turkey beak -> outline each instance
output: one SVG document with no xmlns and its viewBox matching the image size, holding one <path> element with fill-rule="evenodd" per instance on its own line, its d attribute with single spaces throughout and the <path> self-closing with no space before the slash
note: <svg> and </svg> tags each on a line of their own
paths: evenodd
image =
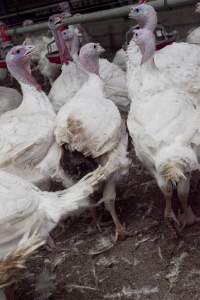
<svg viewBox="0 0 200 300">
<path fill-rule="evenodd" d="M 129 20 L 130 19 L 134 19 L 135 12 L 135 8 L 133 6 L 130 10 L 129 14 L 128 15 Z"/>
<path fill-rule="evenodd" d="M 63 19 L 59 16 L 56 16 L 55 19 L 54 23 L 57 29 L 59 26 L 61 26 L 62 20 Z"/>
<path fill-rule="evenodd" d="M 25 54 L 26 56 L 30 56 L 37 51 L 34 50 L 36 50 L 35 46 L 29 45 L 27 47 L 26 45 L 26 50 Z"/>
<path fill-rule="evenodd" d="M 97 44 L 97 53 L 100 55 L 104 53 L 105 51 L 105 49 L 99 44 Z"/>
<path fill-rule="evenodd" d="M 138 34 L 134 31 L 133 32 L 133 38 L 132 38 L 135 43 L 137 44 L 137 38 Z"/>
</svg>

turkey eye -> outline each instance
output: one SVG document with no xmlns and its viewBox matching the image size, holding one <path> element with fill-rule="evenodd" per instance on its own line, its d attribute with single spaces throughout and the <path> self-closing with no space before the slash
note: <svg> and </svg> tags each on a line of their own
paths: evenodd
<svg viewBox="0 0 200 300">
<path fill-rule="evenodd" d="M 135 10 L 138 14 L 139 12 L 139 8 L 136 8 Z"/>
<path fill-rule="evenodd" d="M 138 37 L 138 33 L 135 33 L 135 36 Z"/>
<path fill-rule="evenodd" d="M 94 49 L 96 49 L 96 47 L 98 46 L 94 45 Z"/>
<path fill-rule="evenodd" d="M 16 52 L 18 55 L 20 52 L 19 48 Z"/>
</svg>

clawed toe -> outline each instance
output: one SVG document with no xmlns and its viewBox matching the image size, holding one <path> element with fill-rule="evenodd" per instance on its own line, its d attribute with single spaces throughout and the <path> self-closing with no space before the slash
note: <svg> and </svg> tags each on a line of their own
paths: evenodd
<svg viewBox="0 0 200 300">
<path fill-rule="evenodd" d="M 121 227 L 116 229 L 115 238 L 115 242 L 120 241 L 122 241 L 131 236 L 132 236 L 132 234 L 126 230 L 126 227 L 124 223 L 123 225 L 119 226 Z"/>
<path fill-rule="evenodd" d="M 195 215 L 192 210 L 190 206 L 189 205 L 187 211 L 181 214 L 179 210 L 179 216 L 178 216 L 180 224 L 181 224 L 181 229 L 186 228 L 184 227 L 192 225 L 199 222 L 200 222 L 200 218 Z"/>
<path fill-rule="evenodd" d="M 172 234 L 172 236 L 176 238 L 180 236 L 180 223 L 179 221 L 175 215 L 173 211 L 169 212 L 171 213 L 165 213 L 165 222 L 168 227 L 170 230 Z"/>
</svg>

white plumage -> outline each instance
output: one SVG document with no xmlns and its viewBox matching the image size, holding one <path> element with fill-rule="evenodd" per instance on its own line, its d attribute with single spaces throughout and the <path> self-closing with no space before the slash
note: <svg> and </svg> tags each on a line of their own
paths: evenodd
<svg viewBox="0 0 200 300">
<path fill-rule="evenodd" d="M 48 96 L 56 112 L 58 112 L 61 107 L 66 103 L 68 103 L 80 88 L 84 82 L 85 82 L 87 77 L 86 77 L 85 73 L 82 72 L 74 62 L 70 61 L 69 64 L 63 64 L 61 73 L 57 79 L 54 82 Z"/>
<path fill-rule="evenodd" d="M 135 62 L 133 68 L 129 69 L 129 77 L 128 81 L 132 98 L 131 109 L 128 118 L 128 128 L 134 144 L 137 156 L 148 169 L 155 178 L 165 197 L 166 203 L 165 218 L 176 219 L 171 208 L 172 188 L 171 183 L 177 184 L 178 195 L 182 205 L 185 216 L 184 223 L 191 223 L 195 221 L 195 217 L 187 203 L 189 181 L 191 172 L 198 168 L 198 164 L 196 147 L 200 144 L 199 125 L 199 111 L 193 103 L 195 102 L 191 94 L 179 88 L 159 67 L 152 57 L 155 49 L 155 41 L 151 32 L 147 29 L 142 29 L 135 32 L 135 40 L 141 48 L 143 52 L 141 56 L 139 49 L 135 47 L 134 57 L 131 60 Z M 133 81 L 136 84 L 132 86 Z"/>
<path fill-rule="evenodd" d="M 73 97 L 87 79 L 87 77 L 84 72 L 81 71 L 74 62 L 65 62 L 62 68 L 62 72 L 61 74 L 54 83 L 49 94 L 49 97 L 56 111 L 57 111 L 66 103 Z M 119 67 L 105 59 L 99 59 L 99 74 L 105 83 L 104 90 L 106 98 L 107 97 L 110 99 L 122 110 L 128 111 L 130 102 L 128 96 L 125 71 L 124 73 Z M 53 28 L 53 22 L 50 23 L 50 27 L 55 37 L 55 40 L 58 41 L 58 47 L 61 54 L 64 47 L 66 52 L 70 53 L 73 58 L 77 60 L 77 56 L 79 49 L 78 44 L 74 47 L 73 47 L 74 41 L 78 41 L 77 31 L 73 31 L 69 29 L 65 31 L 63 36 L 56 26 L 56 24 Z M 54 22 L 59 22 L 56 18 Z M 77 48 L 76 49 L 72 51 L 72 48 Z M 67 40 L 70 38 L 70 41 Z"/>
<path fill-rule="evenodd" d="M 52 63 L 48 61 L 47 54 L 47 45 L 54 41 L 52 37 L 45 36 L 45 35 L 29 33 L 25 38 L 24 44 L 26 45 L 30 45 L 35 46 L 36 51 L 34 55 L 32 56 L 32 60 L 35 64 L 35 69 L 37 70 L 38 69 L 45 79 L 46 81 L 48 80 L 51 85 L 52 85 L 56 78 L 60 75 L 61 65 Z M 23 26 L 33 25 L 33 20 L 26 20 L 23 22 Z M 56 51 L 58 47 L 55 47 L 54 51 Z"/>
<path fill-rule="evenodd" d="M 72 99 L 62 107 L 57 116 L 57 125 L 55 131 L 56 140 L 59 145 L 63 145 L 66 144 L 69 150 L 81 152 L 86 157 L 90 157 L 94 159 L 99 163 L 105 164 L 108 160 L 111 167 L 107 169 L 109 177 L 108 181 L 104 189 L 104 193 L 103 197 L 107 208 L 110 212 L 115 222 L 117 234 L 124 236 L 124 230 L 117 217 L 114 207 L 114 203 L 116 195 L 115 186 L 122 174 L 126 173 L 128 169 L 129 161 L 127 157 L 127 148 L 128 138 L 119 112 L 117 108 L 110 99 L 105 98 L 103 90 L 103 82 L 98 75 L 92 73 L 88 70 L 88 80 L 80 89 Z M 81 61 L 84 61 L 85 57 L 87 57 L 88 64 L 92 70 L 97 69 L 96 60 L 91 62 L 89 60 L 90 54 L 92 58 L 95 53 L 99 53 L 101 48 L 99 44 L 90 43 L 82 47 L 80 54 Z M 112 171 L 114 167 L 115 172 Z"/>
<path fill-rule="evenodd" d="M 125 50 L 122 48 L 118 50 L 115 55 L 113 61 L 113 63 L 120 67 L 122 70 L 126 72 L 127 59 L 127 55 Z"/>
<path fill-rule="evenodd" d="M 196 97 L 195 104 L 199 102 L 197 95 L 200 95 L 200 90 L 199 86 L 198 79 L 200 75 L 200 65 L 199 46 L 186 43 L 174 43 L 158 51 L 156 51 L 154 59 L 157 66 L 172 82 L 176 86 L 190 93 Z M 142 4 L 132 9 L 133 18 L 135 18 L 139 23 L 142 19 L 143 28 L 149 28 L 152 32 L 157 24 L 157 16 L 155 10 L 151 6 L 146 4 Z M 128 66 L 127 71 L 132 70 L 134 66 L 134 55 L 136 50 L 134 41 L 131 41 L 128 48 L 127 52 L 128 58 Z M 129 87 L 129 95 L 132 99 L 132 93 Z M 138 9 L 138 12 L 135 11 Z"/>
<path fill-rule="evenodd" d="M 70 184 L 60 167 L 61 149 L 55 144 L 53 132 L 55 124 L 55 114 L 47 96 L 41 91 L 39 86 L 34 80 L 29 71 L 30 56 L 34 48 L 31 46 L 16 46 L 7 54 L 7 61 L 8 67 L 14 77 L 18 80 L 21 85 L 23 96 L 23 100 L 20 106 L 16 109 L 3 114 L 0 118 L 0 125 L 2 129 L 0 136 L 1 145 L 0 146 L 0 167 L 10 172 L 21 176 L 42 187 L 45 178 L 48 183 L 51 176 L 61 180 L 67 186 Z"/>
<path fill-rule="evenodd" d="M 95 186 L 104 180 L 104 168 L 98 168 L 97 170 L 89 174 L 76 184 L 69 189 L 53 193 L 43 192 L 30 183 L 21 178 L 0 170 L 0 196 L 1 194 L 0 208 L 0 286 L 7 284 L 15 278 L 15 273 L 25 261 L 27 257 L 27 249 L 29 255 L 46 240 L 49 234 L 62 218 L 70 217 L 75 213 L 88 207 L 89 203 L 87 197 L 94 192 Z"/>
<path fill-rule="evenodd" d="M 0 86 L 0 115 L 10 110 L 17 108 L 21 103 L 22 99 L 22 95 L 18 92 L 15 89 L 2 86 Z"/>
</svg>

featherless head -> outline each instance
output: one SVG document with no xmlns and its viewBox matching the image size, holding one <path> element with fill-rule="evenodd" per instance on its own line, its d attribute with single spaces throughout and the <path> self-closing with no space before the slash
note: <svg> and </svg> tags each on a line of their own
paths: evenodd
<svg viewBox="0 0 200 300">
<path fill-rule="evenodd" d="M 150 30 L 146 29 L 137 29 L 133 30 L 133 39 L 138 46 L 142 46 L 148 44 L 149 40 L 155 42 L 155 37 L 154 35 Z"/>
<path fill-rule="evenodd" d="M 105 49 L 98 43 L 89 43 L 85 45 L 81 48 L 80 53 L 80 58 L 83 57 L 87 56 L 88 57 L 100 56 L 101 54 L 105 52 Z"/>
<path fill-rule="evenodd" d="M 149 30 L 144 28 L 144 29 L 133 30 L 133 39 L 135 42 L 139 47 L 142 54 L 142 63 L 144 63 L 152 57 L 153 57 L 155 50 L 156 46 L 154 33 Z"/>
<path fill-rule="evenodd" d="M 31 45 L 20 45 L 12 48 L 8 53 L 6 57 L 6 62 L 9 69 L 13 69 L 14 66 L 23 65 L 27 65 L 29 64 L 31 60 L 31 56 L 35 53 L 35 47 Z"/>
<path fill-rule="evenodd" d="M 38 90 L 41 91 L 41 87 L 35 80 L 32 76 L 30 66 L 32 55 L 36 53 L 35 48 L 34 46 L 30 45 L 19 45 L 21 46 L 16 46 L 11 49 L 8 53 L 6 57 L 6 61 L 9 72 L 11 73 L 13 77 L 21 83 L 24 83 L 33 86 Z"/>
<path fill-rule="evenodd" d="M 65 42 L 66 41 L 67 42 L 68 41 L 72 41 L 74 37 L 75 33 L 69 30 L 70 29 L 66 29 L 62 31 L 62 36 Z"/>
<path fill-rule="evenodd" d="M 129 18 L 134 19 L 137 21 L 139 21 L 141 19 L 149 17 L 155 14 L 155 12 L 154 8 L 150 5 L 148 3 L 147 5 L 145 1 L 140 3 L 139 4 L 139 5 L 134 6 L 130 9 Z"/>
<path fill-rule="evenodd" d="M 152 30 L 154 30 L 157 24 L 157 14 L 155 10 L 151 5 L 145 3 L 147 2 L 143 1 L 138 5 L 134 6 L 130 9 L 129 16 L 129 18 L 132 19 L 136 20 L 140 27 L 142 28 L 146 27 Z"/>
<path fill-rule="evenodd" d="M 53 15 L 49 17 L 48 24 L 50 30 L 53 31 L 57 30 L 58 29 L 62 26 L 62 16 L 57 14 L 55 15 Z"/>
<path fill-rule="evenodd" d="M 93 73 L 97 75 L 99 75 L 99 56 L 106 51 L 105 50 L 105 49 L 101 47 L 102 46 L 98 43 L 88 43 L 81 48 L 79 56 L 81 64 L 83 65 L 88 72 Z"/>
</svg>

